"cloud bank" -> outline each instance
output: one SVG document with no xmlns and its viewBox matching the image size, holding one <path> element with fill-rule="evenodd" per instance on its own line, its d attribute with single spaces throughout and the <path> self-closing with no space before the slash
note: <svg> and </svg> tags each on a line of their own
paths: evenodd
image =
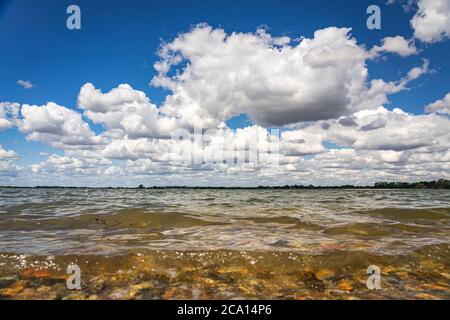
<svg viewBox="0 0 450 320">
<path fill-rule="evenodd" d="M 76 109 L 50 102 L 42 106 L 7 102 L 0 103 L 0 130 L 16 128 L 25 135 L 28 141 L 39 141 L 61 151 L 29 166 L 19 166 L 17 153 L 0 147 L 0 174 L 3 184 L 120 185 L 220 185 L 337 184 L 349 183 L 366 184 L 381 180 L 427 180 L 450 176 L 450 131 L 449 108 L 450 94 L 425 107 L 428 114 L 414 115 L 397 108 L 390 110 L 386 107 L 390 95 L 410 88 L 410 84 L 430 72 L 429 61 L 425 59 L 396 80 L 387 81 L 370 77 L 367 62 L 382 54 L 393 53 L 403 56 L 419 54 L 414 42 L 400 36 L 383 38 L 380 45 L 368 50 L 351 35 L 351 29 L 332 27 L 317 30 L 311 38 L 294 39 L 273 36 L 262 28 L 250 33 L 227 32 L 202 23 L 161 45 L 155 65 L 156 74 L 151 80 L 151 85 L 169 90 L 161 106 L 154 104 L 146 94 L 124 83 L 105 92 L 91 83 L 86 83 L 79 90 Z M 437 41 L 446 36 L 439 28 L 424 30 L 434 5 L 446 9 L 439 1 L 420 1 L 418 14 L 413 18 L 416 38 L 422 41 Z M 227 121 L 241 114 L 247 115 L 252 121 L 251 125 L 233 130 L 226 125 Z M 104 129 L 98 134 L 90 127 L 93 122 Z"/>
</svg>

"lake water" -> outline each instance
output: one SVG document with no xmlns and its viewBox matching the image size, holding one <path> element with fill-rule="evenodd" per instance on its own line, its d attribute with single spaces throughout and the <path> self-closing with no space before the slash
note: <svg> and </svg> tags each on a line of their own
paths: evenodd
<svg viewBox="0 0 450 320">
<path fill-rule="evenodd" d="M 0 298 L 138 299 L 215 298 L 333 299 L 376 298 L 450 298 L 450 190 L 379 190 L 371 189 L 349 190 L 259 190 L 123 189 L 16 189 L 0 188 Z M 71 291 L 66 288 L 66 268 L 71 262 L 79 265 L 82 272 L 82 290 Z M 366 269 L 372 264 L 381 268 L 381 290 L 368 290 Z"/>
</svg>

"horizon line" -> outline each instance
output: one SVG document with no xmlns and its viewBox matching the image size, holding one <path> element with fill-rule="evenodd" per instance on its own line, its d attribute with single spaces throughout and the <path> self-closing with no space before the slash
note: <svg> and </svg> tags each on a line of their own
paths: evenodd
<svg viewBox="0 0 450 320">
<path fill-rule="evenodd" d="M 409 189 L 413 188 L 418 189 L 450 189 L 450 180 L 441 178 L 441 179 L 427 181 L 405 182 L 394 181 L 386 182 L 376 182 L 371 185 L 354 185 L 350 184 L 336 185 L 304 185 L 300 184 L 290 185 L 283 185 L 269 186 L 265 185 L 253 186 L 191 186 L 185 185 L 163 186 L 145 186 L 141 184 L 135 187 L 117 186 L 66 186 L 52 185 L 22 186 L 0 186 L 0 188 L 20 188 L 41 189 L 50 188 L 85 189 L 339 189 L 337 188 L 346 189 L 404 189 Z"/>
</svg>

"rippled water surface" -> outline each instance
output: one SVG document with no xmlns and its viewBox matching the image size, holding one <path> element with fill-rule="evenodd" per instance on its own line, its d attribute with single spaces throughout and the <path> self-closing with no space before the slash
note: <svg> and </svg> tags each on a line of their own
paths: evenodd
<svg viewBox="0 0 450 320">
<path fill-rule="evenodd" d="M 0 279 L 0 295 L 9 298 L 230 298 L 364 298 L 369 297 L 449 298 L 450 230 L 450 190 L 212 190 L 166 189 L 0 189 Z M 74 261 L 85 265 L 87 289 L 76 294 L 67 291 L 64 286 L 65 265 Z M 380 265 L 386 274 L 385 290 L 369 291 L 365 285 L 365 270 L 369 264 Z M 128 276 L 119 281 L 116 274 L 129 271 Z M 30 285 L 43 280 L 40 291 Z M 92 281 L 99 281 L 103 284 L 96 289 Z"/>
</svg>

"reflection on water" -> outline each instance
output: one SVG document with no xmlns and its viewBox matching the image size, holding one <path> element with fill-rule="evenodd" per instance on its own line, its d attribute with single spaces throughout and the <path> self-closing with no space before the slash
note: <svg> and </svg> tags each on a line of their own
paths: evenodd
<svg viewBox="0 0 450 320">
<path fill-rule="evenodd" d="M 86 291 L 73 298 L 179 298 L 186 297 L 227 298 L 231 297 L 276 298 L 346 298 L 383 297 L 438 298 L 449 297 L 450 231 L 450 190 L 197 190 L 175 189 L 160 190 L 100 189 L 0 189 L 0 265 L 0 298 L 40 297 L 59 298 L 74 294 L 65 289 L 64 266 L 75 260 L 85 265 L 82 269 L 88 278 Z M 372 292 L 365 287 L 366 269 L 369 264 L 379 265 L 386 276 L 383 292 Z M 101 289 L 96 288 L 92 281 L 102 281 Z M 122 290 L 122 295 L 114 290 Z"/>
</svg>

